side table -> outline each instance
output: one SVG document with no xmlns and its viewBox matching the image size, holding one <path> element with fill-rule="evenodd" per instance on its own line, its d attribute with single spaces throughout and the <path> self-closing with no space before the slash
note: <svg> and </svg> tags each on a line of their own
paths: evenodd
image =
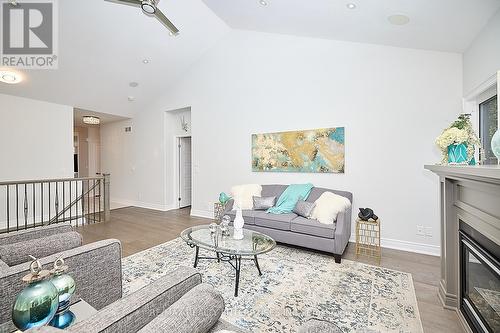
<svg viewBox="0 0 500 333">
<path fill-rule="evenodd" d="M 367 221 L 362 220 L 358 218 L 356 221 L 356 259 L 361 255 L 363 255 L 377 259 L 379 264 L 381 260 L 380 232 L 380 219 L 374 220 L 371 219 Z"/>
</svg>

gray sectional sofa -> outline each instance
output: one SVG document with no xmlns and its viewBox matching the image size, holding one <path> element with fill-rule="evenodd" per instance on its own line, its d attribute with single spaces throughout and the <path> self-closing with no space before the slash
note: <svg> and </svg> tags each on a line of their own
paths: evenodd
<svg viewBox="0 0 500 333">
<path fill-rule="evenodd" d="M 289 214 L 270 214 L 265 211 L 247 210 L 243 210 L 243 216 L 245 223 L 244 228 L 261 232 L 273 238 L 278 242 L 328 252 L 334 255 L 336 263 L 341 263 L 341 257 L 348 243 L 351 233 L 351 229 L 352 209 L 350 208 L 339 214 L 336 221 L 333 225 L 323 224 L 313 219 L 308 219 L 297 215 L 293 213 Z M 348 192 L 314 187 L 306 201 L 311 202 L 315 201 L 326 191 L 335 193 L 346 198 L 352 203 L 353 198 L 352 193 Z M 262 185 L 262 190 L 261 197 L 267 197 L 274 196 L 278 199 L 288 185 Z M 233 209 L 234 200 L 230 200 L 226 205 L 225 214 L 229 215 L 233 221 L 236 213 Z"/>
</svg>

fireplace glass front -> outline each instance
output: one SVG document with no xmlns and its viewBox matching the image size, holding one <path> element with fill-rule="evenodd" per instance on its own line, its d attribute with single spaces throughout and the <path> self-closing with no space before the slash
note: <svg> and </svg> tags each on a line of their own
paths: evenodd
<svg viewBox="0 0 500 333">
<path fill-rule="evenodd" d="M 463 314 L 469 323 L 474 332 L 500 332 L 500 265 L 497 258 L 487 249 L 495 245 L 478 232 L 472 232 L 472 236 L 460 230 L 460 236 L 461 258 L 460 262 L 461 280 L 461 294 L 460 307 Z M 484 243 L 488 243 L 486 248 Z M 499 250 L 497 246 L 494 250 Z"/>
</svg>

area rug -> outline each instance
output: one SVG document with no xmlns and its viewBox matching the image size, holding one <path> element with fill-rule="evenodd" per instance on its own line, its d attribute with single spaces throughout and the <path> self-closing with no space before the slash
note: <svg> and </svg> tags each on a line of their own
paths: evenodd
<svg viewBox="0 0 500 333">
<path fill-rule="evenodd" d="M 423 332 L 421 323 L 411 274 L 346 260 L 342 260 L 342 264 L 335 264 L 334 257 L 305 250 L 281 246 L 277 246 L 274 250 L 259 257 L 259 262 L 263 275 L 259 276 L 253 261 L 242 261 L 239 296 L 234 298 L 234 269 L 227 263 L 204 260 L 200 260 L 197 270 L 203 274 L 203 281 L 211 284 L 222 293 L 226 304 L 226 310 L 221 318 L 249 332 L 295 332 L 299 326 L 311 318 L 333 321 L 343 332 Z M 123 259 L 124 294 L 130 294 L 180 266 L 192 266 L 195 252 L 179 238 L 132 255 Z M 212 255 L 201 250 L 200 255 Z"/>
</svg>

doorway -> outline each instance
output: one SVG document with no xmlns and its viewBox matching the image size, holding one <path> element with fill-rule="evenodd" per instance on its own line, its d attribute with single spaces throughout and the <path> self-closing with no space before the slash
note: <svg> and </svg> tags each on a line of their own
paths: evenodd
<svg viewBox="0 0 500 333">
<path fill-rule="evenodd" d="M 192 167 L 191 138 L 192 137 L 188 136 L 183 137 L 177 137 L 177 156 L 178 166 L 177 173 L 178 177 L 177 181 L 178 191 L 178 208 L 182 208 L 191 206 L 192 184 Z"/>
</svg>

